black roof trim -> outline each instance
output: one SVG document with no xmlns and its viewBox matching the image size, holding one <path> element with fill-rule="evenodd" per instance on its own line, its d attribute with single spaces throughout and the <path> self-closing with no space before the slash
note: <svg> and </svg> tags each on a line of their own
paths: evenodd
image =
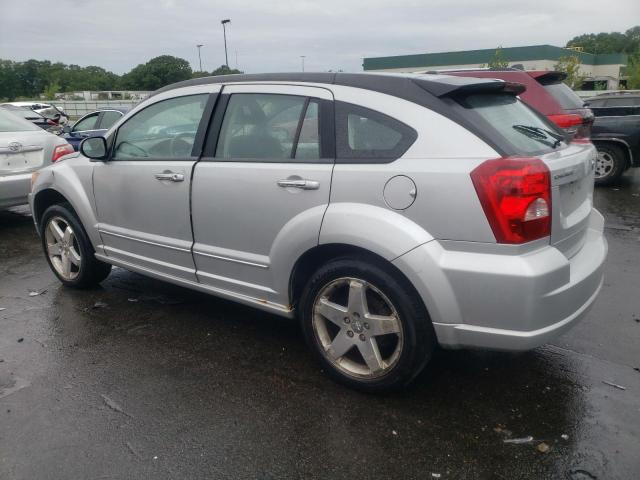
<svg viewBox="0 0 640 480">
<path fill-rule="evenodd" d="M 285 81 L 294 82 L 321 83 L 339 85 L 365 89 L 387 94 L 415 102 L 414 97 L 425 91 L 437 97 L 447 96 L 457 92 L 504 91 L 508 93 L 514 93 L 506 88 L 506 82 L 495 79 L 450 76 L 440 75 L 429 79 L 430 75 L 408 75 L 357 73 L 297 73 L 240 74 L 197 78 L 172 84 L 156 90 L 152 95 L 178 88 L 202 85 L 223 83 Z"/>
</svg>

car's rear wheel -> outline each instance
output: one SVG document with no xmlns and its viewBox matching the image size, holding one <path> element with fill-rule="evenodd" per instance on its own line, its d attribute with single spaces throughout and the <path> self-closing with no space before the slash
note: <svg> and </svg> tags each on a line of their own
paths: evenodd
<svg viewBox="0 0 640 480">
<path fill-rule="evenodd" d="M 430 358 L 435 342 L 435 337 L 431 323 L 423 304 L 411 285 L 399 273 L 376 262 L 370 262 L 365 259 L 344 257 L 333 261 L 319 269 L 310 279 L 302 295 L 300 306 L 304 332 L 308 343 L 329 375 L 336 380 L 351 387 L 370 392 L 394 389 L 407 385 L 419 373 Z"/>
<path fill-rule="evenodd" d="M 620 147 L 616 145 L 604 144 L 597 144 L 597 156 L 594 175 L 596 185 L 608 185 L 613 183 L 621 176 L 625 169 L 626 165 L 626 159 L 624 150 Z"/>
<path fill-rule="evenodd" d="M 84 288 L 96 285 L 106 278 L 111 270 L 111 265 L 101 262 L 95 258 L 93 248 L 83 227 L 69 206 L 64 204 L 50 206 L 43 214 L 41 223 L 42 243 L 44 252 L 51 269 L 63 284 L 71 287 Z"/>
</svg>

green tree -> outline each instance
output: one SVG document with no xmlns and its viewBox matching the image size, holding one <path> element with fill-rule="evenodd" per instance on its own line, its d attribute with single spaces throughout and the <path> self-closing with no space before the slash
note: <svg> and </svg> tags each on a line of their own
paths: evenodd
<svg viewBox="0 0 640 480">
<path fill-rule="evenodd" d="M 560 71 L 566 73 L 567 76 L 564 83 L 574 90 L 578 90 L 584 81 L 586 76 L 579 72 L 581 63 L 579 58 L 576 56 L 564 56 L 559 58 L 557 63 L 554 66 L 554 70 Z"/>
<path fill-rule="evenodd" d="M 149 60 L 147 63 L 139 65 L 126 74 L 121 77 L 121 84 L 124 89 L 133 90 L 154 90 L 169 84 L 192 78 L 192 70 L 188 62 L 184 59 L 167 55 L 163 55 Z"/>
<path fill-rule="evenodd" d="M 43 93 L 46 100 L 55 100 L 56 96 L 56 94 L 60 92 L 61 88 L 59 84 L 55 83 L 54 83 L 47 85 Z"/>
<path fill-rule="evenodd" d="M 503 55 L 502 46 L 497 47 L 493 56 L 488 63 L 488 67 L 492 69 L 504 69 L 509 66 L 509 62 Z"/>
<path fill-rule="evenodd" d="M 243 72 L 237 69 L 232 69 L 229 67 L 225 65 L 221 65 L 221 66 L 214 70 L 211 74 L 213 76 L 221 75 L 238 74 L 242 74 Z"/>
<path fill-rule="evenodd" d="M 626 70 L 627 78 L 626 89 L 640 89 L 640 57 L 636 56 L 631 58 L 628 65 Z"/>
<path fill-rule="evenodd" d="M 590 33 L 577 36 L 568 41 L 566 47 L 581 47 L 585 52 L 597 54 L 612 53 L 619 53 L 636 54 L 640 49 L 640 26 L 636 26 L 629 29 L 624 32 L 612 32 Z"/>
</svg>

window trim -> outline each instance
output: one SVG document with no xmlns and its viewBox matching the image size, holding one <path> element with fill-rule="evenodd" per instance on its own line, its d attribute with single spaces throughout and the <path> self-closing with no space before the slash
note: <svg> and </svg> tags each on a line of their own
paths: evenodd
<svg viewBox="0 0 640 480">
<path fill-rule="evenodd" d="M 210 110 L 212 109 L 219 92 L 216 91 L 212 92 L 203 92 L 180 95 L 164 98 L 148 105 L 134 112 L 119 125 L 110 139 L 107 139 L 108 147 L 108 153 L 106 161 L 111 162 L 136 161 L 141 161 L 145 162 L 152 161 L 197 161 L 202 151 L 202 138 L 203 134 L 201 131 L 209 124 Z M 208 96 L 203 112 L 194 137 L 194 142 L 190 156 L 186 157 L 172 158 L 143 157 L 132 159 L 122 159 L 114 158 L 115 148 L 120 130 L 126 124 L 140 113 L 151 107 L 166 101 L 183 98 L 203 95 Z"/>
<path fill-rule="evenodd" d="M 335 163 L 335 137 L 333 127 L 333 101 L 308 95 L 302 95 L 294 93 L 278 93 L 255 91 L 225 93 L 223 88 L 211 122 L 208 129 L 200 161 L 209 162 L 273 163 L 302 164 L 318 164 Z M 309 102 L 314 101 L 318 103 L 318 114 L 320 142 L 320 159 L 297 159 L 293 156 L 288 158 L 230 158 L 216 157 L 215 153 L 219 142 L 223 123 L 229 102 L 232 95 L 279 95 L 291 97 L 298 97 L 306 99 L 298 121 L 297 130 L 301 129 Z M 298 136 L 294 137 L 295 142 L 292 151 L 295 155 L 299 138 L 299 131 Z"/>
<path fill-rule="evenodd" d="M 396 118 L 379 111 L 360 105 L 343 101 L 335 101 L 335 140 L 336 164 L 384 164 L 391 163 L 401 157 L 408 151 L 418 138 L 418 132 L 412 127 Z M 378 156 L 347 157 L 340 155 L 340 146 L 346 150 L 355 151 L 349 146 L 348 137 L 348 118 L 349 114 L 358 114 L 358 111 L 380 124 L 385 125 L 384 122 L 391 123 L 395 126 L 397 125 L 401 129 L 391 128 L 401 133 L 401 139 L 394 149 L 390 150 L 388 155 L 378 157 Z M 338 125 L 343 123 L 347 127 L 342 131 L 338 131 Z M 337 117 L 345 115 L 345 118 L 341 120 Z"/>
</svg>

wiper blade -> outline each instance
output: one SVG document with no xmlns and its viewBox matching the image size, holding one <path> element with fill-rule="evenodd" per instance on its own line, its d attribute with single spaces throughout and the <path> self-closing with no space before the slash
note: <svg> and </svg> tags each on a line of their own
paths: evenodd
<svg viewBox="0 0 640 480">
<path fill-rule="evenodd" d="M 561 135 L 544 128 L 540 127 L 524 125 L 513 125 L 513 128 L 517 131 L 524 134 L 530 138 L 540 141 L 540 142 L 550 146 L 555 149 L 561 144 L 565 137 Z M 552 142 L 548 141 L 548 137 L 551 137 L 554 141 Z"/>
</svg>

